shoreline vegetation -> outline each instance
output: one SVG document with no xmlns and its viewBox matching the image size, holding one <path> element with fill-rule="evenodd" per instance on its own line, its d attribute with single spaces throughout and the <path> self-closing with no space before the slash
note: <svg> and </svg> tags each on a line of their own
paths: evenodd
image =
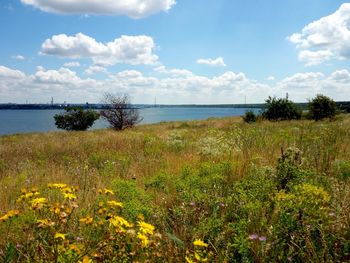
<svg viewBox="0 0 350 263">
<path fill-rule="evenodd" d="M 343 262 L 350 258 L 350 114 L 340 114 L 331 121 L 296 120 L 277 122 L 261 120 L 248 124 L 238 117 L 141 125 L 119 132 L 108 129 L 80 132 L 55 132 L 0 136 L 0 181 L 3 190 L 0 194 L 0 258 L 6 262 L 33 262 L 41 260 L 48 262 L 203 262 Z"/>
<path fill-rule="evenodd" d="M 108 107 L 108 105 L 102 104 L 93 104 L 87 103 L 83 104 L 73 103 L 62 103 L 48 104 L 50 103 L 42 104 L 27 104 L 5 103 L 0 103 L 0 110 L 41 110 L 50 109 L 48 110 L 57 109 L 61 109 L 63 110 L 67 107 L 80 107 L 86 109 L 103 109 Z M 242 104 L 173 104 L 132 104 L 132 107 L 137 109 L 157 107 L 162 108 L 174 108 L 178 107 L 199 108 L 240 108 L 263 109 L 265 104 L 266 103 L 246 103 Z M 350 112 L 350 105 L 350 101 L 336 101 L 337 109 Z M 298 108 L 302 109 L 306 109 L 308 104 L 307 102 L 303 103 L 295 103 Z"/>
</svg>

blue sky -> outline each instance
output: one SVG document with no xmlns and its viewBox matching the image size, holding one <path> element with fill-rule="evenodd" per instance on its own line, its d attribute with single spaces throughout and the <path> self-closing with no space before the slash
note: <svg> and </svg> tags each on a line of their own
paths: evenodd
<svg viewBox="0 0 350 263">
<path fill-rule="evenodd" d="M 53 95 L 56 102 L 99 102 L 106 92 L 130 94 L 134 103 L 152 103 L 156 96 L 159 103 L 243 103 L 245 96 L 249 102 L 263 102 L 269 95 L 283 96 L 287 92 L 295 101 L 305 101 L 320 92 L 338 100 L 350 100 L 350 3 L 334 0 L 263 0 L 247 0 L 243 1 L 225 0 L 94 0 L 87 4 L 82 0 L 68 0 L 66 5 L 58 0 L 2 0 L 0 4 L 0 103 L 11 102 L 48 102 Z"/>
</svg>

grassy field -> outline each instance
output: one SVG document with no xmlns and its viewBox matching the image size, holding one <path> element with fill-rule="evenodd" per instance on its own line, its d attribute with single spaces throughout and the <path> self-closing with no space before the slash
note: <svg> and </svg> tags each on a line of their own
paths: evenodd
<svg viewBox="0 0 350 263">
<path fill-rule="evenodd" d="M 315 122 L 307 121 L 243 123 L 240 118 L 211 119 L 204 121 L 175 122 L 141 126 L 121 132 L 106 130 L 83 132 L 58 132 L 0 137 L 0 259 L 6 262 L 235 262 L 344 262 L 350 260 L 350 115 L 341 115 L 334 121 Z"/>
</svg>

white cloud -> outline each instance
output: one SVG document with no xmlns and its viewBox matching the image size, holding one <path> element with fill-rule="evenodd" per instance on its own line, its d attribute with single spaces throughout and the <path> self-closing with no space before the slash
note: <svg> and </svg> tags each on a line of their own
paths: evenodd
<svg viewBox="0 0 350 263">
<path fill-rule="evenodd" d="M 300 61 L 305 63 L 306 66 L 312 66 L 320 64 L 333 58 L 334 57 L 333 53 L 329 50 L 322 50 L 314 51 L 306 50 L 302 50 L 301 52 L 300 50 L 298 57 Z"/>
<path fill-rule="evenodd" d="M 175 4 L 175 0 L 88 0 L 90 1 L 82 0 L 21 0 L 22 4 L 30 5 L 43 11 L 62 14 L 84 14 L 107 15 L 125 15 L 134 18 L 143 18 L 162 11 L 167 11 Z"/>
<path fill-rule="evenodd" d="M 326 61 L 333 59 L 341 60 L 344 59 L 350 59 L 350 3 L 343 3 L 336 12 L 326 17 L 324 17 L 305 26 L 300 33 L 294 33 L 286 39 L 293 43 L 301 50 L 298 58 L 308 66 L 320 64 Z"/>
<path fill-rule="evenodd" d="M 4 66 L 0 66 L 0 78 L 3 78 L 16 79 L 22 78 L 26 75 L 24 73 L 18 70 L 15 70 Z"/>
<path fill-rule="evenodd" d="M 12 56 L 12 59 L 20 60 L 24 60 L 26 58 L 24 56 L 17 54 L 19 55 L 16 55 Z"/>
<path fill-rule="evenodd" d="M 108 74 L 105 79 L 101 80 L 80 77 L 78 73 L 67 68 L 53 69 L 48 70 L 39 66 L 34 74 L 27 75 L 18 70 L 0 66 L 0 102 L 13 102 L 29 100 L 39 102 L 48 101 L 53 95 L 56 101 L 83 102 L 99 102 L 105 92 L 120 93 L 129 93 L 134 103 L 153 103 L 155 95 L 159 103 L 173 104 L 200 103 L 243 103 L 246 96 L 249 102 L 262 102 L 269 96 L 283 97 L 287 91 L 293 101 L 305 101 L 320 92 L 337 100 L 350 100 L 350 72 L 344 68 L 327 75 L 319 72 L 312 72 L 298 73 L 285 78 L 277 83 L 265 84 L 249 78 L 242 72 L 238 73 L 230 71 L 211 77 L 198 75 L 184 69 L 168 69 L 164 66 L 156 68 L 160 74 L 155 77 L 153 71 L 149 74 L 134 70 L 127 70 L 112 74 Z M 182 72 L 181 74 L 175 72 Z"/>
<path fill-rule="evenodd" d="M 64 34 L 55 35 L 50 39 L 45 40 L 42 45 L 40 53 L 47 55 L 53 55 L 66 58 L 78 59 L 83 58 L 91 58 L 95 64 L 102 66 L 109 66 L 120 63 L 135 65 L 144 64 L 148 65 L 155 64 L 158 60 L 158 56 L 152 53 L 156 46 L 152 38 L 144 35 L 136 36 L 126 36 L 124 35 L 111 42 L 105 43 L 98 42 L 93 38 L 78 32 L 75 36 L 68 36 Z"/>
<path fill-rule="evenodd" d="M 61 68 L 58 70 L 46 70 L 42 68 L 39 68 L 37 72 L 35 73 L 34 78 L 35 76 L 34 81 L 41 83 L 50 84 L 63 84 L 76 83 L 80 79 L 75 72 L 67 68 Z"/>
<path fill-rule="evenodd" d="M 197 62 L 198 64 L 202 64 L 212 66 L 220 66 L 224 67 L 227 65 L 224 63 L 224 59 L 221 57 L 219 57 L 215 59 L 207 58 L 209 59 L 198 59 Z"/>
<path fill-rule="evenodd" d="M 86 68 L 85 73 L 91 75 L 95 73 L 105 73 L 107 72 L 106 68 L 100 66 L 94 65 L 90 66 L 87 70 Z"/>
<path fill-rule="evenodd" d="M 68 62 L 63 64 L 64 67 L 80 67 L 81 66 L 79 62 L 73 62 L 75 61 L 72 62 Z"/>
<path fill-rule="evenodd" d="M 344 69 L 342 70 L 337 70 L 333 73 L 331 75 L 329 79 L 329 80 L 339 82 L 346 83 L 350 83 L 350 72 L 348 70 Z"/>
<path fill-rule="evenodd" d="M 270 76 L 266 78 L 268 81 L 274 81 L 275 79 L 275 77 L 274 76 Z"/>
</svg>

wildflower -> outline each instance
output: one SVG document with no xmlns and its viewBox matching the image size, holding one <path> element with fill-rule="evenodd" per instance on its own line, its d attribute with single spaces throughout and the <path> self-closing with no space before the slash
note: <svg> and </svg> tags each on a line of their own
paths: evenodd
<svg viewBox="0 0 350 263">
<path fill-rule="evenodd" d="M 69 200 L 73 200 L 77 198 L 75 194 L 69 193 L 63 193 L 64 198 L 68 199 Z"/>
<path fill-rule="evenodd" d="M 43 208 L 46 204 L 47 202 L 46 198 L 41 197 L 43 198 L 38 198 L 34 199 L 30 202 L 32 205 L 32 209 L 34 209 L 34 210 Z"/>
<path fill-rule="evenodd" d="M 62 189 L 67 187 L 67 185 L 62 183 L 55 183 L 53 184 L 48 184 L 48 187 L 51 188 L 55 188 Z"/>
<path fill-rule="evenodd" d="M 23 193 L 22 191 L 22 195 L 16 200 L 16 202 L 20 202 L 24 200 L 29 199 L 40 194 L 40 193 L 36 191 L 34 192 L 27 192 Z"/>
<path fill-rule="evenodd" d="M 120 230 L 124 231 L 124 227 L 128 227 L 126 228 L 132 227 L 132 224 L 131 224 L 126 220 L 122 217 L 118 216 L 114 216 L 109 219 L 110 224 L 119 229 Z"/>
<path fill-rule="evenodd" d="M 60 239 L 65 240 L 66 234 L 59 233 L 57 232 L 54 236 L 55 239 Z"/>
<path fill-rule="evenodd" d="M 186 256 L 185 258 L 187 263 L 194 263 L 194 261 L 190 258 Z"/>
<path fill-rule="evenodd" d="M 113 195 L 114 195 L 114 194 L 113 190 L 108 189 L 104 189 L 103 191 L 105 195 L 106 194 L 109 195 L 107 194 Z"/>
<path fill-rule="evenodd" d="M 113 207 L 118 207 L 122 208 L 123 206 L 124 205 L 120 202 L 114 201 L 109 201 L 107 202 L 108 206 Z"/>
<path fill-rule="evenodd" d="M 137 236 L 141 241 L 141 242 L 143 246 L 147 246 L 149 244 L 149 240 L 147 236 L 141 233 L 138 233 Z"/>
<path fill-rule="evenodd" d="M 201 240 L 200 239 L 196 239 L 193 243 L 194 246 L 206 247 L 209 245 L 207 244 Z"/>
<path fill-rule="evenodd" d="M 54 226 L 55 224 L 55 223 L 47 219 L 43 219 L 41 220 L 37 220 L 36 222 L 38 225 L 38 227 L 42 228 Z"/>
<path fill-rule="evenodd" d="M 264 236 L 260 236 L 259 239 L 259 241 L 263 242 L 267 240 L 268 239 Z"/>
<path fill-rule="evenodd" d="M 93 262 L 88 256 L 84 256 L 82 261 L 80 262 L 85 263 L 92 263 Z"/>
<path fill-rule="evenodd" d="M 4 222 L 11 218 L 16 217 L 19 215 L 19 211 L 17 210 L 11 210 L 7 212 L 4 216 L 0 217 L 0 222 Z"/>
<path fill-rule="evenodd" d="M 142 233 L 152 235 L 154 232 L 155 228 L 154 226 L 143 221 L 138 221 L 138 224 L 140 228 L 140 230 Z"/>
<path fill-rule="evenodd" d="M 202 260 L 201 256 L 197 253 L 195 252 L 194 254 L 195 258 L 197 261 L 201 261 Z"/>
<path fill-rule="evenodd" d="M 251 240 L 255 240 L 259 238 L 259 237 L 256 233 L 252 233 L 254 234 L 249 235 L 249 239 Z"/>
<path fill-rule="evenodd" d="M 81 218 L 79 221 L 86 224 L 87 225 L 88 225 L 92 224 L 93 220 L 93 218 L 88 216 L 84 218 Z"/>
<path fill-rule="evenodd" d="M 51 209 L 49 210 L 55 214 L 59 214 L 61 210 L 61 207 L 60 209 L 59 204 L 56 205 L 50 208 Z"/>
</svg>

